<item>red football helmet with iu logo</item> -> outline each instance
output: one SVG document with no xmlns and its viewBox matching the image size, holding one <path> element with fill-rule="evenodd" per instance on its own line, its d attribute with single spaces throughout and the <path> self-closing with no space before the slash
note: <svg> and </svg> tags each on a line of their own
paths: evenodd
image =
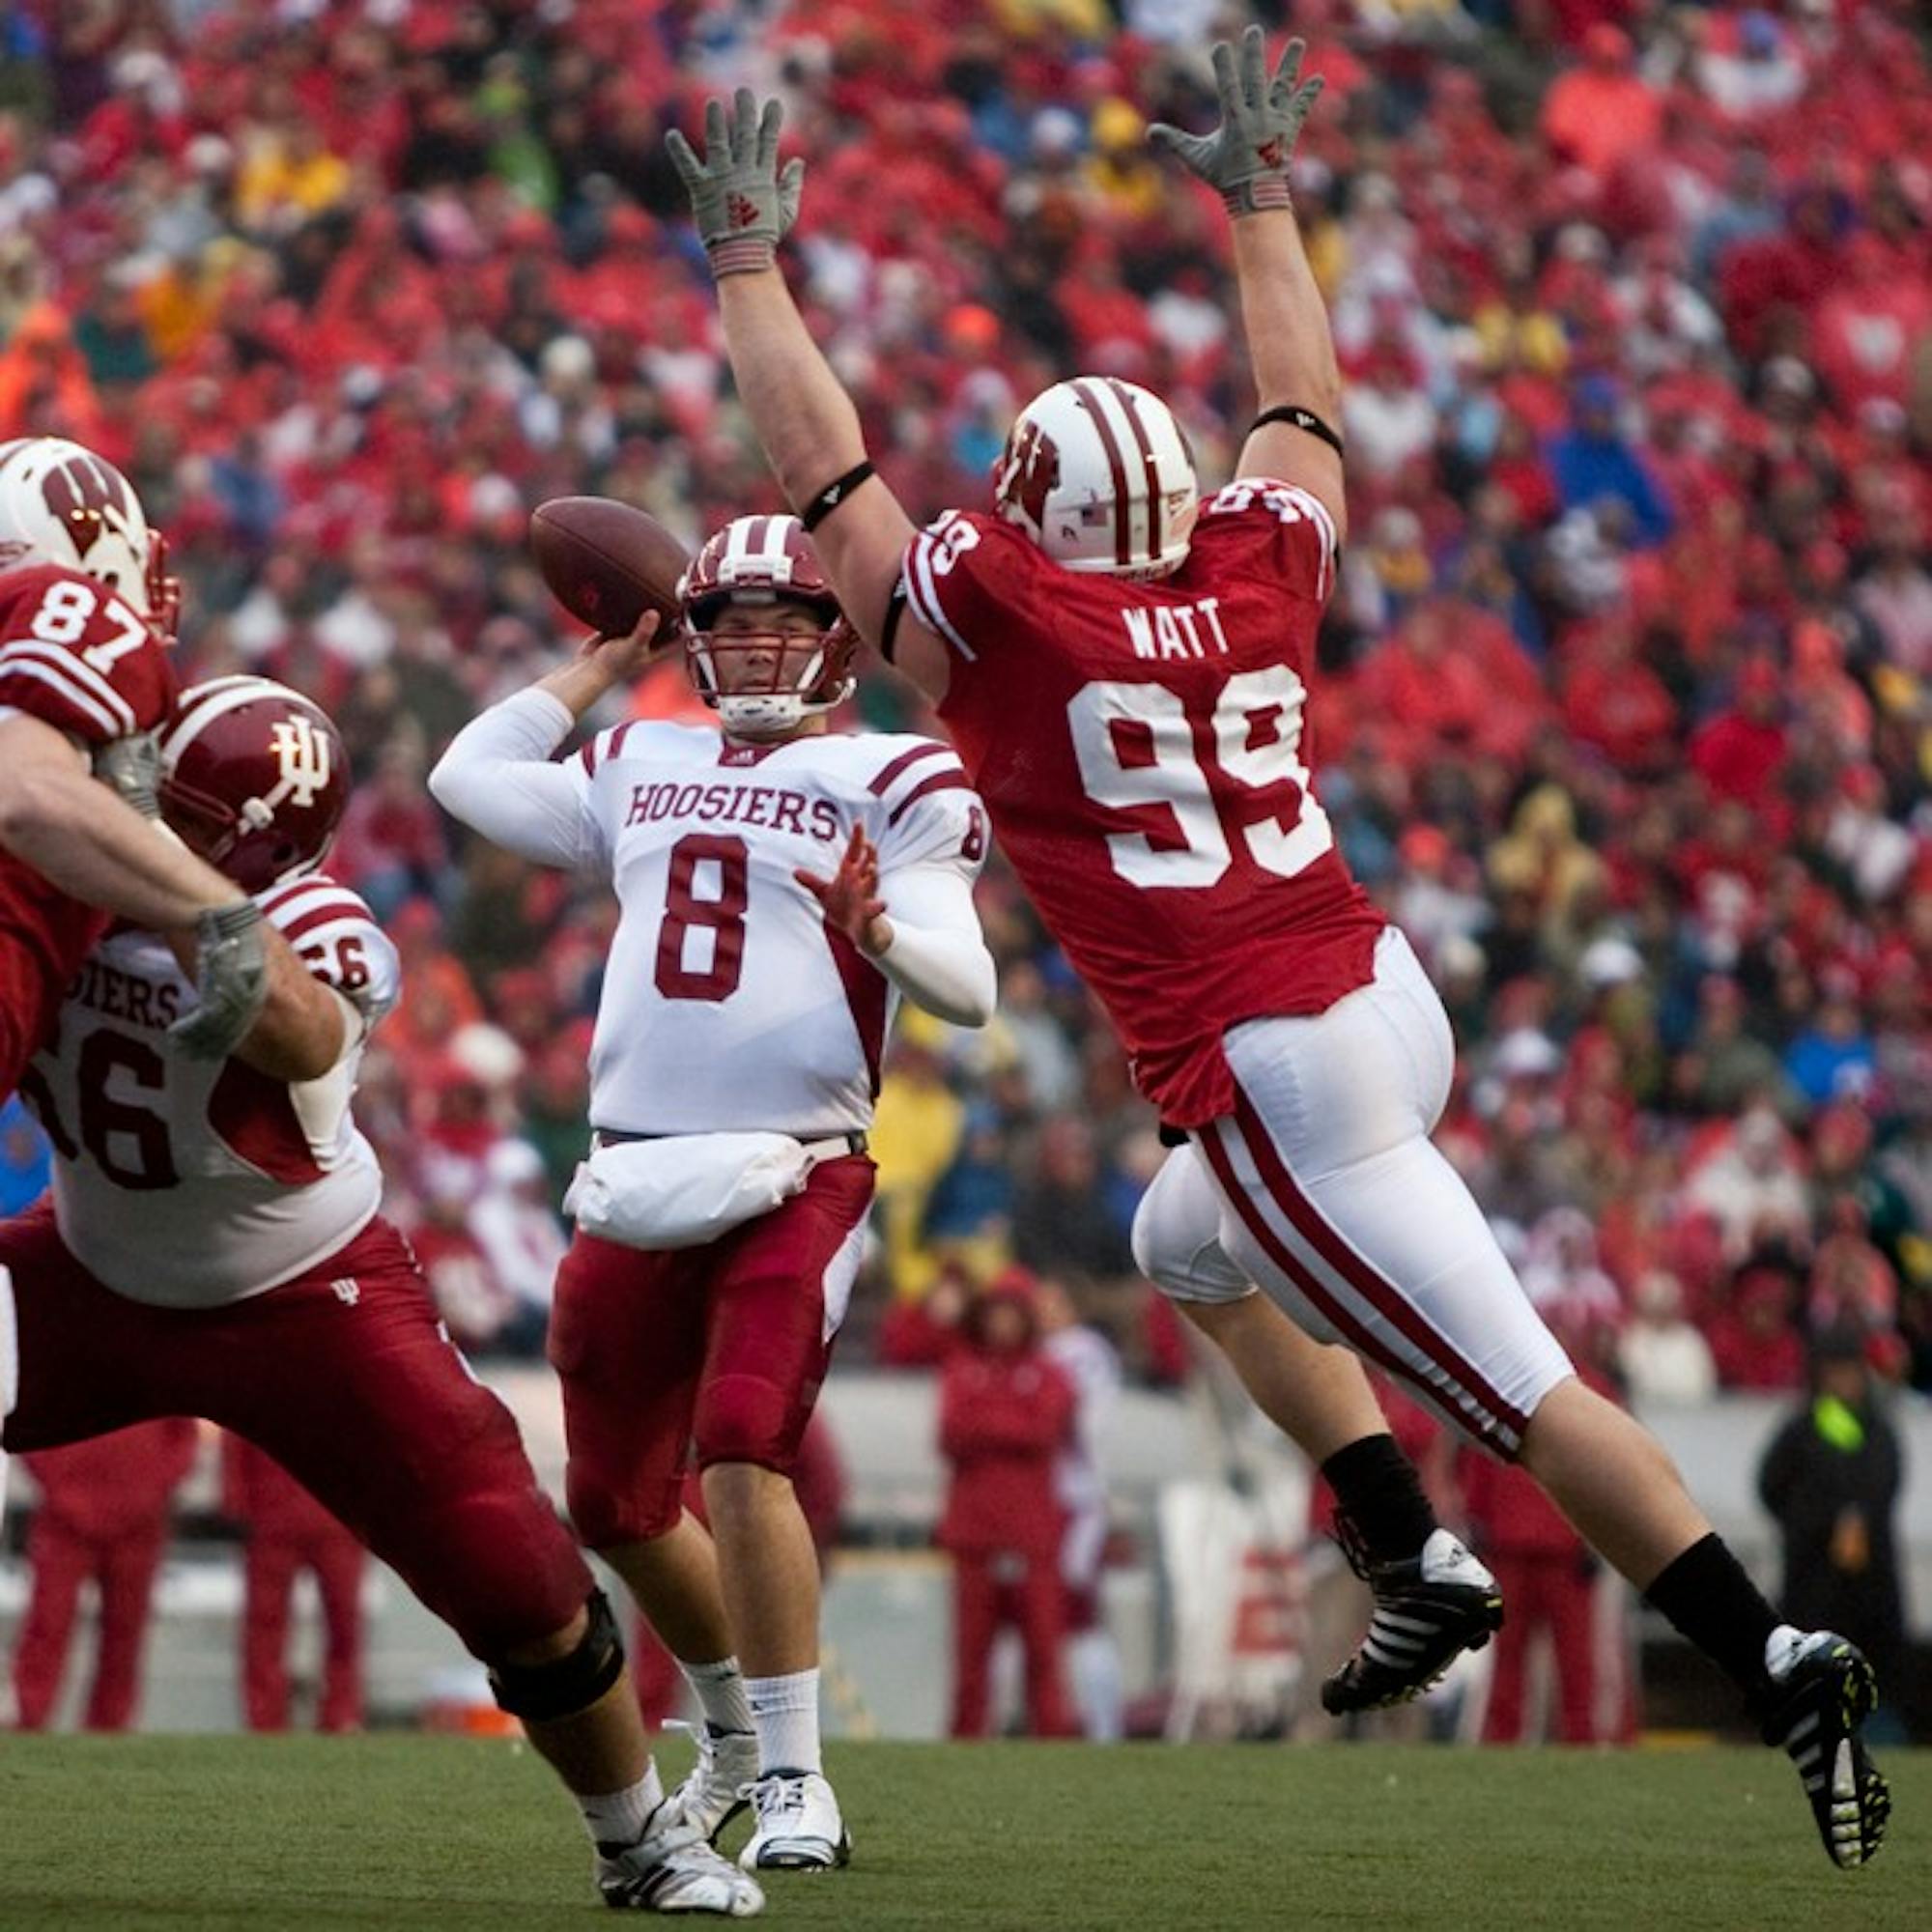
<svg viewBox="0 0 1932 1932">
<path fill-rule="evenodd" d="M 333 840 L 350 795 L 349 758 L 338 729 L 318 704 L 284 685 L 253 675 L 232 675 L 205 681 L 185 691 L 161 740 L 163 817 L 187 845 L 251 894 L 320 867 Z"/>
<path fill-rule="evenodd" d="M 687 664 L 694 686 L 731 732 L 748 739 L 785 736 L 807 717 L 830 710 L 852 693 L 850 663 L 857 643 L 802 522 L 792 515 L 768 515 L 738 518 L 708 539 L 678 584 L 687 634 Z M 782 605 L 802 607 L 817 620 L 815 630 L 800 633 L 738 617 L 727 631 L 717 628 L 726 610 L 761 611 Z"/>
</svg>

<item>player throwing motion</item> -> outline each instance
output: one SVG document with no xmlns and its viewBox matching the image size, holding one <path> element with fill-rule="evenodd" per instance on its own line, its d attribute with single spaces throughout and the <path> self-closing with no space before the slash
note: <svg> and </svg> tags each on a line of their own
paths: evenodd
<svg viewBox="0 0 1932 1932">
<path fill-rule="evenodd" d="M 746 1867 L 820 1869 L 846 1861 L 849 1840 L 818 1747 L 818 1563 L 789 1478 L 858 1267 L 875 1170 L 865 1150 L 895 995 L 958 1025 L 983 1025 L 995 1003 L 995 969 L 980 932 L 970 890 L 986 852 L 986 818 L 951 749 L 922 737 L 828 735 L 827 713 L 849 693 L 852 636 L 797 518 L 739 518 L 707 541 L 680 584 L 689 674 L 722 729 L 633 723 L 605 731 L 561 764 L 551 758 L 584 711 L 634 673 L 657 627 L 651 616 L 629 639 L 593 640 L 576 661 L 472 722 L 431 775 L 432 791 L 452 813 L 526 858 L 609 876 L 621 903 L 591 1053 L 592 1166 L 637 1162 L 643 1190 L 617 1240 L 589 1231 L 584 1212 L 557 1281 L 549 1350 L 564 1383 L 569 1505 L 581 1536 L 616 1569 L 692 1680 L 707 1719 L 699 1765 L 673 1803 L 713 1836 L 752 1795 L 757 1824 L 740 1859 Z M 732 1195 L 755 1153 L 788 1164 L 774 1192 L 672 1233 L 664 1210 L 694 1194 Z M 711 1537 L 680 1506 L 681 1476 L 695 1447 Z"/>
<path fill-rule="evenodd" d="M 1772 1739 L 1796 1759 L 1829 1856 L 1856 1866 L 1879 1848 L 1889 1800 L 1859 1735 L 1875 1697 L 1869 1665 L 1842 1637 L 1783 1626 L 1698 1510 L 1658 1443 L 1583 1385 L 1529 1306 L 1476 1205 L 1428 1137 L 1448 1094 L 1454 1046 L 1441 1005 L 1402 935 L 1381 919 L 1350 876 L 1309 780 L 1307 682 L 1344 520 L 1338 377 L 1324 311 L 1289 204 L 1289 157 L 1321 83 L 1299 84 L 1300 42 L 1270 76 L 1259 28 L 1213 53 L 1223 121 L 1210 136 L 1153 132 L 1227 202 L 1247 342 L 1263 406 L 1231 484 L 1200 503 L 1184 440 L 1157 398 L 1102 376 L 1058 384 L 1022 411 L 997 470 L 994 514 L 949 514 L 922 535 L 866 464 L 856 413 L 805 330 L 772 257 L 798 201 L 801 163 L 777 174 L 778 103 L 709 107 L 705 160 L 671 136 L 719 280 L 724 327 L 738 386 L 783 487 L 823 523 L 820 545 L 846 610 L 940 706 L 1015 867 L 1072 962 L 1111 1011 L 1146 1094 L 1188 1139 L 1151 1189 L 1136 1233 L 1143 1263 L 1222 1344 L 1265 1409 L 1324 1464 L 1359 1541 L 1378 1602 L 1365 1650 L 1323 1689 L 1331 1711 L 1400 1696 L 1486 1629 L 1492 1597 L 1474 1559 L 1431 1524 L 1354 1368 L 1260 1308 L 1252 1283 L 1311 1334 L 1337 1339 L 1411 1385 L 1494 1453 L 1520 1459 L 1588 1539 L 1743 1688 Z"/>
<path fill-rule="evenodd" d="M 531 1473 L 508 1411 L 474 1379 L 446 1339 L 408 1242 L 378 1214 L 382 1177 L 349 1109 L 363 1040 L 399 995 L 396 953 L 360 900 L 318 870 L 347 800 L 348 756 L 330 720 L 301 696 L 260 678 L 230 676 L 186 692 L 161 744 L 163 812 L 182 839 L 240 880 L 270 925 L 299 953 L 298 985 L 279 988 L 230 1057 L 190 1059 L 171 1029 L 193 996 L 169 946 L 146 932 L 119 927 L 89 953 L 59 1009 L 57 1030 L 21 1083 L 55 1149 L 52 1201 L 0 1227 L 0 1264 L 12 1272 L 20 1354 L 18 1400 L 4 1427 L 10 1449 L 52 1448 L 154 1416 L 206 1416 L 266 1450 L 401 1576 L 490 1668 L 494 1691 L 578 1800 L 596 1851 L 596 1882 L 611 1906 L 747 1917 L 761 1904 L 757 1889 L 666 1810 L 609 1606 Z"/>
</svg>

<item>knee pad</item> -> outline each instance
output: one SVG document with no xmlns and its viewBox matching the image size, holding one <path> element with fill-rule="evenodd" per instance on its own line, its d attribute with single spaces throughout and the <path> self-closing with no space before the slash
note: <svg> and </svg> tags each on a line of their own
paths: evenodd
<svg viewBox="0 0 1932 1932">
<path fill-rule="evenodd" d="M 795 1460 L 798 1438 L 810 1402 L 763 1378 L 740 1374 L 722 1376 L 706 1387 L 700 1398 L 694 1435 L 699 1467 L 721 1463 L 750 1463 L 789 1474 Z"/>
<path fill-rule="evenodd" d="M 1137 1208 L 1129 1238 L 1135 1265 L 1170 1298 L 1186 1301 L 1226 1302 L 1242 1299 L 1255 1286 L 1218 1244 L 1223 1205 L 1197 1151 L 1189 1145 L 1171 1153 L 1145 1193 Z"/>
<path fill-rule="evenodd" d="M 510 1715 L 536 1721 L 554 1721 L 572 1717 L 588 1708 L 616 1683 L 626 1662 L 622 1643 L 608 1599 L 602 1589 L 594 1589 L 586 1601 L 587 1620 L 585 1631 L 576 1647 L 564 1656 L 535 1664 L 497 1663 L 490 1669 L 490 1684 L 497 1705 Z"/>
</svg>

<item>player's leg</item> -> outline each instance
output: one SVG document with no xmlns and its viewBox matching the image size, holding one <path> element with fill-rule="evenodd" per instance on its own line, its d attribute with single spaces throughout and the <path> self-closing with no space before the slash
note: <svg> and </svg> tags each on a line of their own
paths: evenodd
<svg viewBox="0 0 1932 1932">
<path fill-rule="evenodd" d="M 581 1537 L 615 1569 L 692 1685 L 705 1717 L 697 1766 L 668 1802 L 666 1816 L 712 1840 L 746 1805 L 739 1793 L 756 1775 L 755 1742 L 710 1536 L 683 1505 L 684 1480 L 706 1340 L 704 1252 L 648 1255 L 579 1235 L 558 1272 L 549 1351 L 561 1379 L 569 1455 L 567 1489 L 572 1517 Z"/>
<path fill-rule="evenodd" d="M 62 1525 L 43 1505 L 36 1511 L 26 1543 L 31 1580 L 27 1607 L 14 1644 L 14 1676 L 17 1727 L 24 1732 L 44 1729 L 60 1690 L 75 1619 L 80 1589 L 92 1566 L 92 1546 Z"/>
<path fill-rule="evenodd" d="M 279 1732 L 287 1728 L 289 1718 L 287 1649 L 291 1604 L 299 1559 L 298 1546 L 285 1538 L 266 1535 L 258 1528 L 250 1533 L 244 1555 L 244 1589 L 241 1659 L 243 1712 L 249 1729 L 259 1732 Z"/>
<path fill-rule="evenodd" d="M 1869 1664 L 1833 1633 L 1801 1634 L 1782 1624 L 1692 1501 L 1663 1449 L 1629 1416 L 1584 1388 L 1529 1303 L 1466 1186 L 1427 1137 L 1448 1094 L 1454 1043 L 1438 998 L 1400 934 L 1388 934 L 1378 952 L 1377 982 L 1311 1020 L 1257 1022 L 1233 1030 L 1226 1044 L 1239 1093 L 1235 1113 L 1204 1133 L 1202 1145 L 1231 1205 L 1223 1244 L 1275 1294 L 1404 1379 L 1494 1454 L 1521 1458 L 1583 1535 L 1738 1684 L 1766 1729 L 1797 1760 L 1826 1849 L 1841 1864 L 1862 1863 L 1883 1837 L 1889 1798 L 1858 1735 L 1876 1699 Z"/>
<path fill-rule="evenodd" d="M 98 1550 L 96 1573 L 99 1601 L 98 1659 L 85 1721 L 90 1731 L 118 1732 L 129 1726 L 140 1686 L 142 1654 L 151 1615 L 154 1585 L 168 1540 L 166 1526 L 151 1532 L 117 1538 Z"/>
<path fill-rule="evenodd" d="M 1248 1181 L 1227 1166 L 1212 1126 L 1197 1142 L 1171 1154 L 1137 1210 L 1132 1236 L 1138 1264 L 1225 1353 L 1258 1406 L 1316 1463 L 1337 1497 L 1337 1536 L 1352 1567 L 1373 1585 L 1377 1606 L 1363 1646 L 1322 1686 L 1322 1702 L 1332 1712 L 1373 1708 L 1410 1698 L 1436 1679 L 1462 1650 L 1482 1647 L 1502 1618 L 1493 1580 L 1448 1531 L 1441 1529 L 1413 1465 L 1395 1443 L 1360 1362 L 1346 1349 L 1318 1342 L 1279 1305 L 1288 1292 L 1270 1256 L 1255 1248 L 1236 1213 L 1259 1213 L 1237 1196 Z M 1271 1293 L 1256 1293 L 1256 1280 L 1268 1281 Z"/>
<path fill-rule="evenodd" d="M 193 1355 L 197 1411 L 257 1442 L 407 1583 L 490 1668 L 493 1690 L 575 1799 L 597 1854 L 596 1880 L 608 1905 L 745 1917 L 763 1904 L 756 1888 L 688 1833 L 666 1827 L 661 1786 L 626 1671 L 615 1621 L 574 1543 L 536 1483 L 508 1409 L 477 1382 L 442 1335 L 426 1284 L 402 1239 L 381 1222 L 307 1277 L 201 1319 Z M 344 1276 L 359 1286 L 353 1302 L 333 1292 Z"/>
<path fill-rule="evenodd" d="M 317 1724 L 322 1733 L 339 1733 L 359 1730 L 363 1720 L 363 1626 L 361 1588 L 365 1560 L 361 1546 L 346 1536 L 327 1532 L 308 1548 L 308 1560 L 317 1580 L 324 1633 L 322 1677 Z"/>
<path fill-rule="evenodd" d="M 709 1283 L 707 1351 L 694 1422 L 694 1437 L 724 1590 L 758 1743 L 758 1776 L 752 1792 L 757 1825 L 741 1860 L 749 1868 L 819 1870 L 847 1862 L 851 1844 L 835 1795 L 823 1775 L 819 1729 L 819 1575 L 816 1549 L 792 1484 L 792 1472 L 858 1268 L 875 1172 L 868 1158 L 851 1155 L 816 1166 L 804 1192 L 723 1242 Z"/>
</svg>

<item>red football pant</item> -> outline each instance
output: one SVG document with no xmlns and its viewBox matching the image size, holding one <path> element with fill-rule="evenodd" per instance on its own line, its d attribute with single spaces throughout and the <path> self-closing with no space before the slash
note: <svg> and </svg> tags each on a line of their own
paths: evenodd
<svg viewBox="0 0 1932 1932">
<path fill-rule="evenodd" d="M 1492 1676 L 1483 1733 L 1484 1743 L 1511 1744 L 1522 1742 L 1526 1661 L 1539 1630 L 1548 1629 L 1552 1643 L 1560 1741 L 1570 1745 L 1595 1742 L 1594 1583 L 1576 1553 L 1547 1556 L 1496 1555 L 1487 1559 L 1508 1608 L 1504 1624 L 1494 1639 Z"/>
<path fill-rule="evenodd" d="M 35 1516 L 27 1545 L 33 1578 L 29 1605 L 17 1637 L 13 1664 L 19 1729 L 36 1732 L 45 1726 L 59 1692 L 82 1584 L 93 1578 L 99 1595 L 99 1653 L 84 1721 L 90 1731 L 119 1731 L 128 1727 L 139 1689 L 142 1650 L 151 1610 L 154 1580 L 170 1533 L 165 1523 L 152 1532 L 98 1540 L 78 1535 L 43 1507 Z"/>
<path fill-rule="evenodd" d="M 316 1577 L 324 1625 L 323 1679 L 317 1717 L 317 1729 L 326 1732 L 353 1731 L 361 1725 L 363 1632 L 360 1594 L 365 1556 L 362 1547 L 346 1532 L 310 1539 L 285 1538 L 252 1531 L 244 1556 L 244 1605 L 242 1639 L 242 1694 L 245 1721 L 252 1731 L 282 1731 L 288 1726 L 289 1685 L 286 1657 L 292 1597 L 298 1575 L 306 1568 Z"/>
<path fill-rule="evenodd" d="M 960 1740 L 986 1736 L 992 1647 L 1009 1608 L 1020 1632 L 1024 1655 L 1027 1713 L 1030 1732 L 1039 1738 L 1066 1738 L 1075 1732 L 1064 1692 L 1061 1652 L 1065 1634 L 1065 1591 L 1056 1559 L 1024 1558 L 1002 1553 L 970 1552 L 954 1555 L 954 1691 L 952 1735 Z M 1013 1562 L 1025 1566 L 1016 1579 L 1004 1577 L 1001 1571 Z"/>
<path fill-rule="evenodd" d="M 18 1321 L 19 1395 L 4 1430 L 9 1450 L 54 1447 L 155 1417 L 202 1416 L 257 1443 L 382 1560 L 484 1661 L 554 1634 L 574 1619 L 593 1587 L 586 1564 L 537 1484 L 508 1408 L 477 1382 L 441 1332 L 435 1306 L 406 1241 L 381 1220 L 304 1276 L 239 1303 L 201 1311 L 156 1308 L 114 1293 L 84 1269 L 63 1243 L 45 1206 L 0 1226 L 0 1265 L 11 1267 Z"/>
<path fill-rule="evenodd" d="M 832 1353 L 833 1340 L 858 1263 L 858 1231 L 871 1200 L 875 1168 L 867 1157 L 847 1156 L 819 1165 L 801 1194 L 705 1246 L 652 1254 L 579 1234 L 558 1272 L 550 1333 L 550 1357 L 561 1379 L 568 1452 L 567 1499 L 579 1535 L 594 1549 L 666 1535 L 680 1519 L 686 1464 L 695 1447 L 697 1463 L 742 1461 L 789 1474 Z"/>
</svg>

